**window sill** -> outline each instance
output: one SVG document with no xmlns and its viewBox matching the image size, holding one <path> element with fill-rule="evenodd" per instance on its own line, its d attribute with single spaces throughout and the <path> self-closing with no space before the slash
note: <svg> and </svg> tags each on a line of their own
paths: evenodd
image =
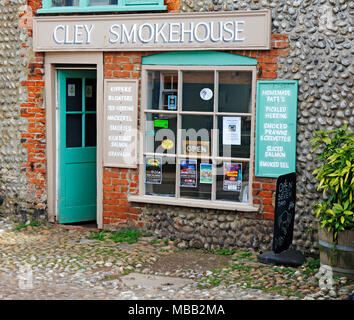
<svg viewBox="0 0 354 320">
<path fill-rule="evenodd" d="M 155 204 L 160 204 L 177 206 L 194 207 L 204 208 L 211 209 L 228 210 L 244 212 L 259 212 L 259 206 L 252 205 L 247 203 L 233 203 L 225 201 L 197 200 L 199 199 L 179 199 L 167 197 L 157 196 L 150 196 L 146 195 L 144 196 L 128 195 L 128 202 L 139 202 Z"/>
<path fill-rule="evenodd" d="M 114 5 L 110 6 L 108 5 L 106 6 L 99 6 L 77 7 L 55 7 L 43 9 L 38 9 L 36 13 L 39 14 L 47 14 L 78 13 L 85 13 L 106 12 L 115 12 L 138 11 L 166 11 L 167 6 L 163 5 L 136 5 L 124 6 Z"/>
</svg>

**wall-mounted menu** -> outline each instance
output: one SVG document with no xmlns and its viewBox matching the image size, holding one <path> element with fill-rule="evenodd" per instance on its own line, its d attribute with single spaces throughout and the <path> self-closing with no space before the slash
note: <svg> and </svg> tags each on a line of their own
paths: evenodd
<svg viewBox="0 0 354 320">
<path fill-rule="evenodd" d="M 105 80 L 105 84 L 104 99 L 105 97 L 104 110 L 104 166 L 112 167 L 137 168 L 137 123 L 138 101 L 138 80 L 115 79 L 113 80 Z"/>
<path fill-rule="evenodd" d="M 261 177 L 277 177 L 281 175 L 296 171 L 296 134 L 297 112 L 297 98 L 298 86 L 297 81 L 280 81 L 257 81 L 257 88 L 256 111 L 256 124 L 255 175 Z"/>
</svg>

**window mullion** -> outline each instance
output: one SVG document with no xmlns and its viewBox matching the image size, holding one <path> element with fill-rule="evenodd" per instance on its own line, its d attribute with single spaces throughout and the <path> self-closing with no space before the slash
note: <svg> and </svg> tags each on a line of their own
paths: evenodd
<svg viewBox="0 0 354 320">
<path fill-rule="evenodd" d="M 213 112 L 214 110 L 213 119 L 213 124 L 212 143 L 212 147 L 213 145 L 212 152 L 212 182 L 211 199 L 213 202 L 216 198 L 216 176 L 217 172 L 216 167 L 217 163 L 214 160 L 217 155 L 218 145 L 218 140 L 219 142 L 217 131 L 218 133 L 217 126 L 217 120 L 216 113 L 218 110 L 218 73 L 215 69 L 214 72 L 214 107 Z"/>
<path fill-rule="evenodd" d="M 179 166 L 179 161 L 180 159 L 178 155 L 180 154 L 181 146 L 181 137 L 182 139 L 181 130 L 181 117 L 180 113 L 182 109 L 182 71 L 178 69 L 178 75 L 177 96 L 177 134 L 176 141 L 177 139 L 176 148 L 176 159 L 175 157 L 176 163 L 176 190 L 175 194 L 176 198 L 180 198 L 180 190 L 179 183 L 180 179 Z"/>
</svg>

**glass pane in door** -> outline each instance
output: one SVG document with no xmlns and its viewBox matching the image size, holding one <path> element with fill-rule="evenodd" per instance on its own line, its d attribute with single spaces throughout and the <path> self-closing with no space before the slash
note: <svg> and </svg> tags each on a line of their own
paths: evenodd
<svg viewBox="0 0 354 320">
<path fill-rule="evenodd" d="M 66 81 L 66 111 L 81 111 L 82 109 L 82 79 L 80 78 L 67 78 Z"/>
<path fill-rule="evenodd" d="M 67 114 L 66 117 L 66 146 L 67 148 L 74 147 L 81 147 L 82 145 L 82 115 L 80 114 Z"/>
<path fill-rule="evenodd" d="M 85 146 L 87 147 L 91 147 L 96 146 L 96 114 L 86 114 L 85 117 Z"/>
<path fill-rule="evenodd" d="M 88 111 L 96 111 L 96 86 L 96 79 L 87 79 L 89 78 L 85 79 L 85 110 Z"/>
</svg>

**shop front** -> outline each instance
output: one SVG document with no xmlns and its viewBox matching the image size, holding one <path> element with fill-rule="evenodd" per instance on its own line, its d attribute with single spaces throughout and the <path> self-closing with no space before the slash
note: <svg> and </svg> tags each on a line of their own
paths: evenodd
<svg viewBox="0 0 354 320">
<path fill-rule="evenodd" d="M 129 226 L 149 229 L 171 239 L 183 240 L 196 247 L 231 246 L 242 240 L 237 234 L 257 234 L 248 246 L 269 247 L 274 207 L 275 174 L 257 170 L 255 160 L 261 154 L 270 161 L 261 163 L 282 163 L 284 167 L 278 174 L 295 171 L 295 145 L 285 148 L 275 139 L 265 147 L 268 153 L 257 151 L 256 104 L 259 95 L 269 95 L 270 99 L 284 101 L 275 105 L 269 100 L 263 107 L 286 108 L 269 111 L 270 117 L 284 113 L 286 120 L 290 105 L 281 97 L 291 91 L 291 101 L 296 101 L 296 92 L 287 90 L 287 82 L 257 93 L 257 80 L 274 78 L 265 67 L 266 56 L 276 65 L 274 54 L 274 38 L 271 33 L 271 12 L 266 10 L 216 13 L 49 16 L 37 16 L 34 20 L 34 51 L 44 53 L 48 184 L 48 213 L 50 222 L 69 223 L 95 220 L 99 229 L 112 229 Z M 262 136 L 289 136 L 294 141 L 293 132 L 282 121 L 281 115 L 274 122 L 268 119 L 263 126 L 266 132 Z M 296 131 L 296 120 L 289 125 Z"/>
</svg>

